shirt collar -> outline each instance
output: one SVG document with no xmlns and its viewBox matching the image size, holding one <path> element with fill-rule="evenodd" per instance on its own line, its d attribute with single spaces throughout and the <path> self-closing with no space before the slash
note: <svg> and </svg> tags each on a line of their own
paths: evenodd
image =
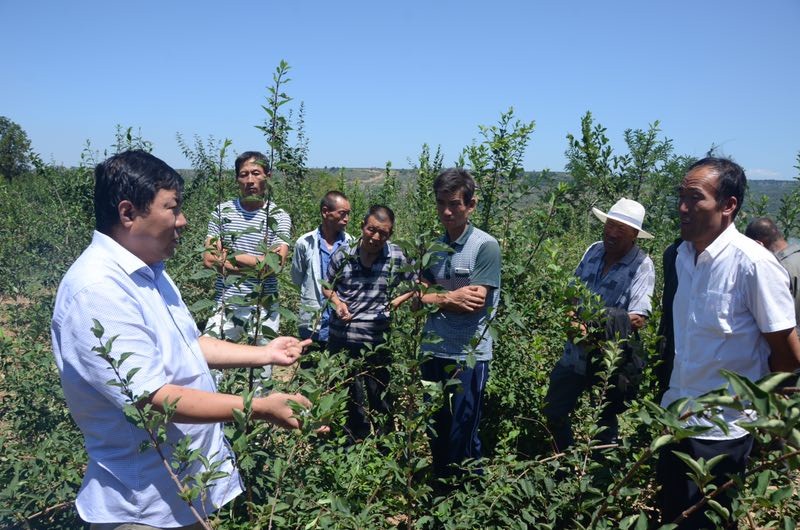
<svg viewBox="0 0 800 530">
<path fill-rule="evenodd" d="M 472 232 L 474 228 L 472 224 L 468 221 L 467 227 L 459 238 L 453 242 L 451 242 L 450 238 L 447 232 L 445 230 L 445 242 L 449 244 L 461 246 L 465 245 L 466 242 Z"/>
<path fill-rule="evenodd" d="M 339 243 L 345 240 L 345 231 L 343 230 L 337 233 L 337 237 L 334 244 Z M 321 225 L 319 225 L 317 231 L 317 241 L 320 243 L 324 242 L 324 235 L 321 229 Z"/>
<path fill-rule="evenodd" d="M 721 254 L 729 244 L 739 233 L 734 223 L 731 223 L 718 237 L 711 242 L 701 254 L 706 253 L 713 260 Z M 684 241 L 678 248 L 678 253 L 688 253 L 694 256 L 696 252 L 695 248 L 692 242 Z"/>
<path fill-rule="evenodd" d="M 155 279 L 159 277 L 164 269 L 164 263 L 161 261 L 149 266 L 111 237 L 98 231 L 94 231 L 93 235 L 92 244 L 97 246 L 103 250 L 129 276 L 133 275 L 136 271 L 141 271 L 147 275 Z"/>
<path fill-rule="evenodd" d="M 638 254 L 639 250 L 638 245 L 634 244 L 632 248 L 629 251 L 617 264 L 622 265 L 630 265 L 634 260 Z"/>
</svg>

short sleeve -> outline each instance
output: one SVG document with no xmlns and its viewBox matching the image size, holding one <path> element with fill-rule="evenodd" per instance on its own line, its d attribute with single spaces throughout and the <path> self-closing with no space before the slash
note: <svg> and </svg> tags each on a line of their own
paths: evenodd
<svg viewBox="0 0 800 530">
<path fill-rule="evenodd" d="M 288 213 L 280 209 L 276 214 L 275 217 L 277 224 L 275 232 L 277 236 L 276 245 L 287 244 L 289 243 L 291 236 L 291 219 Z"/>
<path fill-rule="evenodd" d="M 756 321 L 757 326 L 762 333 L 767 333 L 789 329 L 796 326 L 794 315 L 794 302 L 790 289 L 788 272 L 774 259 L 763 259 L 754 262 L 752 271 L 748 276 L 746 296 L 747 304 Z"/>
<path fill-rule="evenodd" d="M 207 238 L 214 238 L 219 237 L 221 232 L 220 227 L 219 209 L 215 209 L 211 214 L 208 224 L 207 233 Z"/>
<path fill-rule="evenodd" d="M 75 355 L 70 360 L 73 368 L 98 392 L 121 408 L 128 403 L 120 388 L 108 383 L 117 379 L 108 362 L 92 350 L 101 344 L 92 331 L 94 318 L 104 327 L 103 344 L 114 338 L 110 355 L 118 360 L 123 353 L 132 352 L 119 369 L 123 378 L 133 367 L 139 370 L 131 378 L 131 389 L 135 397 L 147 393 L 153 393 L 167 382 L 166 372 L 153 332 L 145 322 L 141 305 L 131 297 L 125 296 L 125 292 L 117 285 L 111 285 L 101 282 L 85 288 L 76 294 L 61 323 L 61 341 L 69 341 L 69 348 L 63 348 Z"/>
<path fill-rule="evenodd" d="M 652 310 L 651 300 L 655 285 L 655 271 L 653 262 L 649 256 L 645 256 L 644 260 L 640 264 L 631 282 L 629 302 L 627 312 L 645 316 L 649 315 Z"/>
<path fill-rule="evenodd" d="M 500 287 L 501 273 L 501 257 L 499 243 L 495 240 L 490 240 L 483 243 L 479 249 L 477 254 L 473 271 L 470 281 L 471 285 L 482 285 L 495 288 Z"/>
</svg>

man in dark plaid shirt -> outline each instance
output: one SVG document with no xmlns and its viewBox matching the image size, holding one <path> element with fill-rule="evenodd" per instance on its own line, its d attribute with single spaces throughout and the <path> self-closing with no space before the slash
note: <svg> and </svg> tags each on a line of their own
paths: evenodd
<svg viewBox="0 0 800 530">
<path fill-rule="evenodd" d="M 394 297 L 395 292 L 415 281 L 411 264 L 398 246 L 388 242 L 394 227 L 394 213 L 388 206 L 372 205 L 362 223 L 362 236 L 352 245 L 344 245 L 332 256 L 328 269 L 327 279 L 331 288 L 322 291 L 335 307 L 329 325 L 329 348 L 332 352 L 346 350 L 353 356 L 364 356 L 367 373 L 355 376 L 350 388 L 351 401 L 348 406 L 347 428 L 352 439 L 361 440 L 370 433 L 370 423 L 365 406 L 367 400 L 372 411 L 384 415 L 384 421 L 375 423 L 375 432 L 380 432 L 388 426 L 389 402 L 387 391 L 389 379 L 388 364 L 392 361 L 389 353 L 378 347 L 385 341 L 384 336 L 390 325 L 390 312 L 410 297 L 413 291 Z"/>
</svg>

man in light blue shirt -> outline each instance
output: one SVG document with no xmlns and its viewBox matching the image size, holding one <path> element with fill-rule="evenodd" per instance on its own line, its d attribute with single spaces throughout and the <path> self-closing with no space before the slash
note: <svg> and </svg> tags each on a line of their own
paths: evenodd
<svg viewBox="0 0 800 530">
<path fill-rule="evenodd" d="M 638 201 L 622 198 L 606 214 L 595 207 L 592 212 L 603 224 L 603 240 L 593 243 L 586 251 L 574 274 L 594 294 L 599 296 L 605 309 L 605 319 L 614 319 L 615 309 L 627 314 L 628 322 L 623 326 L 626 331 L 638 330 L 644 326 L 651 311 L 651 299 L 655 283 L 655 270 L 651 258 L 636 244 L 637 238 L 649 239 L 654 236 L 641 229 L 646 211 Z M 570 339 L 566 342 L 563 354 L 552 370 L 543 412 L 557 450 L 563 451 L 574 443 L 570 419 L 570 415 L 575 409 L 582 393 L 596 384 L 599 380 L 595 373 L 601 359 L 595 339 L 585 336 L 585 324 L 576 320 L 576 327 L 587 341 L 576 342 Z M 617 414 L 625 410 L 625 396 L 619 388 L 612 388 L 606 394 L 598 424 L 605 428 L 597 437 L 604 444 L 616 443 L 618 432 Z"/>
<path fill-rule="evenodd" d="M 348 199 L 343 193 L 334 190 L 327 193 L 320 202 L 321 223 L 317 228 L 300 236 L 296 242 L 292 259 L 291 276 L 293 283 L 300 286 L 299 334 L 301 338 L 311 338 L 319 344 L 320 349 L 325 349 L 328 339 L 328 325 L 331 313 L 329 308 L 325 307 L 326 299 L 322 291 L 322 281 L 325 280 L 331 256 L 343 245 L 350 243 L 353 238 L 345 231 L 351 215 L 351 208 Z"/>
<path fill-rule="evenodd" d="M 233 409 L 243 409 L 242 397 L 218 393 L 208 368 L 253 367 L 269 364 L 291 365 L 305 344 L 291 337 L 279 337 L 263 347 L 239 345 L 201 336 L 173 281 L 165 271 L 163 261 L 174 253 L 186 220 L 181 210 L 183 181 L 179 174 L 159 159 L 143 151 L 129 151 L 114 156 L 98 165 L 95 171 L 95 207 L 96 229 L 91 244 L 68 270 L 59 287 L 52 322 L 53 350 L 69 410 L 84 435 L 89 464 L 76 503 L 79 516 L 97 529 L 127 528 L 130 523 L 159 528 L 178 528 L 194 525 L 240 493 L 243 488 L 220 422 L 232 419 Z M 138 407 L 148 403 L 161 410 L 177 400 L 175 413 L 167 427 L 167 441 L 160 446 L 169 460 L 175 444 L 189 435 L 191 446 L 228 475 L 213 482 L 205 493 L 190 506 L 178 496 L 178 488 L 154 449 L 139 451 L 148 433 L 128 422 L 122 409 L 130 403 L 119 387 L 108 383 L 115 378 L 108 363 L 92 349 L 113 339 L 112 357 L 118 359 L 125 352 L 133 352 L 119 365 L 121 375 L 136 370 L 129 385 Z M 287 401 L 311 405 L 303 396 L 275 393 L 252 400 L 254 416 L 287 428 L 299 427 Z M 177 475 L 182 480 L 203 470 L 198 460 Z M 99 340 L 92 331 L 95 319 L 105 328 Z"/>
</svg>

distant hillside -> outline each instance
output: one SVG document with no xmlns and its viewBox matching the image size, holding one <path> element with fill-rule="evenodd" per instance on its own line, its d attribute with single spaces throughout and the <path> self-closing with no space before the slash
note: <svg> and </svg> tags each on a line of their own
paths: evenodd
<svg viewBox="0 0 800 530">
<path fill-rule="evenodd" d="M 780 201 L 782 197 L 793 190 L 799 184 L 794 180 L 757 180 L 751 179 L 748 183 L 748 200 L 759 200 L 763 196 L 768 197 L 768 212 L 772 215 L 776 214 L 780 205 Z M 309 173 L 326 173 L 336 176 L 343 172 L 346 181 L 351 182 L 357 181 L 367 186 L 378 185 L 382 182 L 385 176 L 385 168 L 374 167 L 370 168 L 356 168 L 324 167 L 322 168 L 309 168 Z M 392 168 L 391 173 L 397 177 L 400 182 L 405 182 L 416 176 L 416 169 L 396 169 Z M 551 179 L 555 182 L 569 181 L 571 177 L 567 172 L 550 172 Z M 189 169 L 182 169 L 178 171 L 190 182 L 194 176 L 194 171 Z M 536 171 L 525 172 L 532 180 L 542 172 Z"/>
<path fill-rule="evenodd" d="M 794 179 L 789 181 L 783 180 L 749 180 L 748 184 L 750 197 L 753 200 L 759 200 L 762 195 L 769 198 L 768 209 L 771 215 L 776 213 L 780 205 L 781 198 L 795 189 L 798 184 Z"/>
<path fill-rule="evenodd" d="M 339 175 L 343 170 L 345 179 L 347 182 L 359 181 L 368 185 L 373 184 L 380 184 L 385 176 L 385 168 L 354 168 L 327 167 L 323 168 L 311 168 L 310 171 L 319 172 L 327 172 L 333 175 Z M 416 170 L 412 169 L 396 169 L 392 168 L 390 172 L 402 182 L 406 181 L 416 175 Z M 570 179 L 568 173 L 551 171 L 550 174 L 553 179 L 558 182 Z M 531 178 L 539 175 L 541 171 L 527 171 L 526 174 Z"/>
<path fill-rule="evenodd" d="M 749 192 L 754 199 L 765 195 L 769 198 L 770 204 L 779 203 L 781 198 L 797 186 L 797 182 L 793 180 L 758 180 L 752 179 L 748 182 Z M 326 172 L 338 176 L 343 170 L 346 181 L 360 181 L 368 185 L 381 183 L 385 175 L 385 168 L 352 168 L 327 167 L 323 168 L 312 168 L 311 171 Z M 417 172 L 413 169 L 392 169 L 391 172 L 402 182 L 412 178 Z M 570 180 L 570 174 L 563 172 L 550 172 L 552 178 L 557 182 Z M 528 171 L 527 174 L 532 178 L 538 175 L 540 171 Z"/>
</svg>

